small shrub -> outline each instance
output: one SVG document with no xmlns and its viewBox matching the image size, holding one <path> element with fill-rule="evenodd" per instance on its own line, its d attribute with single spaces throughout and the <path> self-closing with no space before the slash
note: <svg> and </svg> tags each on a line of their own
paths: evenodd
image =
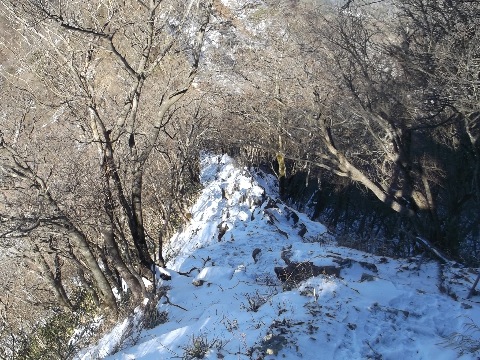
<svg viewBox="0 0 480 360">
<path fill-rule="evenodd" d="M 257 276 L 255 280 L 257 284 L 264 286 L 270 286 L 272 287 L 279 286 L 281 285 L 277 277 L 270 273 L 265 273 L 267 274 L 261 274 Z"/>
<path fill-rule="evenodd" d="M 472 321 L 470 323 L 465 325 L 465 333 L 460 333 L 456 332 L 451 334 L 450 336 L 446 338 L 446 345 L 450 346 L 457 350 L 460 357 L 467 354 L 478 355 L 480 352 L 480 340 L 478 335 L 480 334 L 480 327 Z"/>
<path fill-rule="evenodd" d="M 253 294 L 245 294 L 245 296 L 247 300 L 247 304 L 243 304 L 243 308 L 244 308 L 248 311 L 257 312 L 260 308 L 263 305 L 268 302 L 271 298 L 277 294 L 278 294 L 278 292 L 276 288 L 271 288 L 272 290 L 271 292 L 264 294 L 260 294 L 257 289 L 257 291 Z"/>
<path fill-rule="evenodd" d="M 96 308 L 91 294 L 84 290 L 80 290 L 71 297 L 76 300 L 76 311 L 68 311 L 57 309 L 52 316 L 47 319 L 44 324 L 38 326 L 34 332 L 23 336 L 20 349 L 17 357 L 23 359 L 33 359 L 37 360 L 46 359 L 64 359 L 68 358 L 77 351 L 82 341 L 91 336 L 96 326 L 94 321 Z M 77 329 L 83 329 L 80 333 Z"/>
<path fill-rule="evenodd" d="M 236 319 L 232 320 L 228 319 L 229 318 L 224 318 L 222 321 L 222 322 L 225 326 L 227 331 L 231 333 L 237 330 L 238 330 L 238 322 Z"/>
<path fill-rule="evenodd" d="M 150 310 L 144 314 L 142 323 L 142 327 L 146 329 L 152 329 L 158 326 L 167 322 L 168 322 L 168 312 L 166 311 L 159 311 L 155 306 L 154 308 Z"/>
<path fill-rule="evenodd" d="M 207 354 L 209 350 L 214 348 L 218 350 L 222 349 L 224 345 L 222 341 L 218 339 L 210 340 L 204 335 L 197 336 L 199 337 L 192 336 L 191 343 L 190 345 L 183 348 L 184 352 L 181 359 L 184 360 L 203 359 Z"/>
<path fill-rule="evenodd" d="M 21 359 L 60 359 L 73 352 L 73 347 L 70 342 L 70 339 L 73 335 L 77 322 L 73 314 L 61 311 L 53 316 L 43 325 L 38 328 L 34 333 L 30 334 L 23 339 L 21 349 L 18 354 Z"/>
</svg>

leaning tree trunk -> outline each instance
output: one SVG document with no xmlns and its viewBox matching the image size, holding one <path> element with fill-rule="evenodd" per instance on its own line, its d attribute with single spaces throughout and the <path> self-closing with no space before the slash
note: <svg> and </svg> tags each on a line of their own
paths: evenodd
<svg viewBox="0 0 480 360">
<path fill-rule="evenodd" d="M 82 256 L 88 269 L 92 275 L 95 281 L 95 283 L 100 293 L 101 299 L 107 307 L 117 312 L 118 310 L 117 304 L 111 287 L 106 277 L 102 271 L 91 250 L 84 234 L 82 233 L 72 224 L 68 222 L 65 224 L 64 228 L 68 228 L 68 235 L 74 242 L 75 247 Z"/>
<path fill-rule="evenodd" d="M 35 258 L 32 264 L 41 272 L 42 276 L 48 283 L 54 292 L 55 295 L 60 304 L 66 309 L 73 309 L 73 305 L 70 300 L 62 283 L 61 278 L 61 273 L 59 268 L 58 259 L 58 254 L 55 255 L 56 271 L 53 273 L 45 258 L 36 244 L 34 244 L 33 249 L 35 254 Z"/>
<path fill-rule="evenodd" d="M 142 299 L 146 294 L 146 290 L 142 280 L 137 277 L 128 267 L 125 263 L 123 259 L 117 243 L 115 239 L 114 228 L 115 217 L 114 214 L 114 206 L 113 195 L 110 186 L 110 175 L 104 161 L 102 167 L 105 173 L 103 181 L 103 190 L 105 199 L 104 202 L 104 208 L 107 214 L 109 223 L 106 226 L 102 231 L 102 234 L 107 254 L 113 264 L 113 265 L 123 279 L 127 284 L 132 292 L 133 296 L 136 301 Z"/>
<path fill-rule="evenodd" d="M 150 254 L 146 240 L 144 225 L 143 221 L 142 200 L 143 172 L 143 163 L 137 162 L 134 166 L 132 190 L 131 200 L 132 206 L 132 218 L 130 224 L 130 228 L 135 246 L 138 252 L 141 265 L 152 272 L 154 272 L 154 268 L 155 264 Z"/>
<path fill-rule="evenodd" d="M 130 289 L 135 303 L 143 299 L 146 295 L 146 290 L 144 285 L 142 281 L 137 278 L 128 268 L 123 260 L 114 237 L 113 229 L 109 228 L 103 231 L 102 233 L 104 240 L 106 249 L 108 256 L 122 279 L 126 282 Z"/>
<path fill-rule="evenodd" d="M 49 190 L 48 186 L 42 178 L 38 176 L 28 163 L 21 158 L 16 151 L 4 142 L 0 141 L 0 152 L 4 153 L 7 158 L 11 160 L 5 170 L 13 173 L 15 177 L 19 177 L 30 183 L 32 187 L 38 189 L 40 195 L 45 203 L 46 207 L 53 216 L 54 220 L 46 222 L 56 228 L 61 232 L 65 232 L 72 241 L 73 247 L 79 252 L 92 276 L 99 291 L 101 299 L 107 307 L 116 312 L 118 311 L 116 301 L 109 283 L 90 248 L 88 241 L 84 233 L 79 230 L 69 218 L 61 209 Z"/>
<path fill-rule="evenodd" d="M 279 152 L 276 156 L 278 165 L 278 174 L 279 188 L 279 192 L 280 198 L 284 198 L 284 197 L 286 193 L 286 172 L 285 157 L 283 153 Z"/>
</svg>

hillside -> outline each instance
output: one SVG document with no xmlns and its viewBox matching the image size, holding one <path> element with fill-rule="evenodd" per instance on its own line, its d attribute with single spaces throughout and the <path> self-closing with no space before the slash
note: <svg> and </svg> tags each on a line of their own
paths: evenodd
<svg viewBox="0 0 480 360">
<path fill-rule="evenodd" d="M 478 355 L 480 314 L 478 296 L 464 300 L 475 277 L 474 272 L 453 264 L 441 265 L 434 261 L 420 258 L 396 259 L 376 256 L 336 245 L 335 239 L 322 224 L 310 221 L 307 216 L 290 208 L 277 199 L 273 177 L 239 168 L 228 156 L 204 156 L 202 162 L 202 181 L 204 188 L 198 200 L 191 208 L 191 222 L 173 237 L 167 252 L 170 281 L 159 280 L 161 297 L 157 306 L 160 325 L 148 330 L 133 326 L 135 319 L 126 320 L 101 340 L 97 346 L 82 352 L 78 359 L 106 358 L 111 359 L 275 359 L 475 359 Z M 291 281 L 281 282 L 276 275 L 288 264 L 299 269 L 299 262 L 311 267 L 305 272 L 320 268 L 322 272 L 340 271 L 339 276 L 322 274 L 302 280 L 301 271 L 289 274 Z"/>
<path fill-rule="evenodd" d="M 480 1 L 390 0 L 148 0 L 102 0 L 70 1 L 0 0 L 0 8 L 0 304 L 0 359 L 70 359 L 82 349 L 77 358 L 229 358 L 233 359 L 292 358 L 474 358 L 479 356 L 478 293 L 468 294 L 480 267 Z M 439 264 L 430 250 L 441 252 L 445 264 Z M 111 331 L 97 346 L 87 350 L 99 337 Z M 272 171 L 274 178 L 253 168 Z M 230 155 L 209 157 L 205 153 Z"/>
</svg>

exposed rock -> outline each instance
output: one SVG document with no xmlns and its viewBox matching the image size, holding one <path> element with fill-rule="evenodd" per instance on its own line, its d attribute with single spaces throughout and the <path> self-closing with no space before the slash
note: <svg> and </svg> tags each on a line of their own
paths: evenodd
<svg viewBox="0 0 480 360">
<path fill-rule="evenodd" d="M 299 216 L 295 213 L 297 212 L 292 212 L 292 215 L 291 216 L 293 220 L 295 226 L 297 224 L 299 220 Z"/>
<path fill-rule="evenodd" d="M 227 224 L 226 223 L 222 223 L 218 225 L 219 232 L 218 235 L 218 241 L 222 241 L 221 240 L 229 228 Z"/>
<path fill-rule="evenodd" d="M 167 280 L 165 281 L 171 280 L 171 275 L 167 270 L 162 267 L 157 267 L 159 276 L 162 280 Z"/>
<path fill-rule="evenodd" d="M 377 273 L 379 271 L 378 270 L 375 264 L 362 261 L 359 261 L 348 258 L 344 258 L 337 256 L 335 258 L 334 256 L 334 261 L 338 264 L 340 268 L 349 268 L 355 263 L 359 264 L 362 267 L 373 272 Z"/>
<path fill-rule="evenodd" d="M 193 285 L 197 287 L 198 287 L 202 286 L 205 282 L 204 280 L 200 279 L 194 279 L 192 282 Z"/>
<path fill-rule="evenodd" d="M 285 283 L 295 284 L 305 280 L 311 277 L 322 275 L 333 275 L 339 278 L 340 274 L 340 268 L 333 266 L 317 266 L 310 262 L 304 262 L 298 263 L 290 262 L 287 267 L 275 267 L 274 270 L 279 280 Z"/>
<path fill-rule="evenodd" d="M 357 262 L 364 268 L 373 272 L 378 273 L 378 269 L 375 264 L 370 263 L 361 261 Z"/>
<path fill-rule="evenodd" d="M 272 355 L 276 356 L 280 350 L 282 350 L 284 346 L 287 342 L 286 338 L 284 336 L 280 335 L 267 334 L 264 339 L 262 349 L 267 355 Z"/>
<path fill-rule="evenodd" d="M 282 235 L 288 239 L 289 237 L 288 238 L 288 233 L 282 230 L 277 227 L 277 231 Z"/>
<path fill-rule="evenodd" d="M 271 208 L 275 208 L 279 209 L 278 208 L 276 200 L 272 199 L 273 198 L 268 198 L 268 201 L 264 208 L 264 210 L 266 210 Z"/>
<path fill-rule="evenodd" d="M 363 273 L 361 277 L 360 282 L 369 281 L 373 281 L 375 280 L 375 276 L 367 273 Z"/>
<path fill-rule="evenodd" d="M 263 211 L 265 216 L 268 218 L 267 223 L 271 225 L 272 225 L 276 222 L 278 222 L 278 221 L 273 214 L 269 209 L 266 209 Z"/>
<path fill-rule="evenodd" d="M 304 236 L 308 231 L 306 227 L 302 222 L 300 225 L 300 229 L 298 233 L 298 235 L 302 237 L 303 238 Z"/>
<path fill-rule="evenodd" d="M 282 249 L 281 255 L 281 259 L 285 262 L 285 264 L 289 265 L 291 263 L 290 259 L 293 254 L 291 250 L 292 248 L 291 244 L 290 246 L 287 247 Z"/>
<path fill-rule="evenodd" d="M 261 253 L 261 249 L 257 248 L 255 248 L 252 253 L 252 257 L 255 263 L 258 261 L 258 257 L 259 257 Z"/>
<path fill-rule="evenodd" d="M 287 208 L 285 208 L 286 216 L 287 220 L 293 219 L 293 224 L 296 225 L 298 223 L 299 219 L 299 217 L 296 212 Z"/>
</svg>

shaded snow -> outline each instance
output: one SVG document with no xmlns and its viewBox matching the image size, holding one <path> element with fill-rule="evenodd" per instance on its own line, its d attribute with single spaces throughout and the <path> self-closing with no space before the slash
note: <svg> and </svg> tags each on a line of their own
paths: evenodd
<svg viewBox="0 0 480 360">
<path fill-rule="evenodd" d="M 167 296 L 160 298 L 158 311 L 169 313 L 166 322 L 151 330 L 144 330 L 132 341 L 135 345 L 122 350 L 107 359 L 189 359 L 193 345 L 208 344 L 205 359 L 413 359 L 475 359 L 479 354 L 460 354 L 452 342 L 456 333 L 472 336 L 478 345 L 479 334 L 469 330 L 471 324 L 480 324 L 479 297 L 464 300 L 476 274 L 464 268 L 442 267 L 435 262 L 422 261 L 418 258 L 406 259 L 385 258 L 338 246 L 322 224 L 310 221 L 306 215 L 296 212 L 274 198 L 275 194 L 265 193 L 264 188 L 273 189 L 272 178 L 265 176 L 256 181 L 246 169 L 241 169 L 227 156 L 205 156 L 202 160 L 202 182 L 205 187 L 191 211 L 191 222 L 173 237 L 167 253 L 172 281 L 161 282 L 160 286 L 168 286 Z M 318 266 L 342 265 L 340 278 L 323 275 L 311 278 L 292 287 L 283 287 L 275 275 L 273 267 L 285 265 L 286 256 L 292 261 L 309 261 Z M 122 323 L 95 348 L 83 353 L 82 359 L 98 358 L 109 352 L 120 337 Z M 303 237 L 298 234 L 304 227 L 307 231 Z"/>
</svg>

